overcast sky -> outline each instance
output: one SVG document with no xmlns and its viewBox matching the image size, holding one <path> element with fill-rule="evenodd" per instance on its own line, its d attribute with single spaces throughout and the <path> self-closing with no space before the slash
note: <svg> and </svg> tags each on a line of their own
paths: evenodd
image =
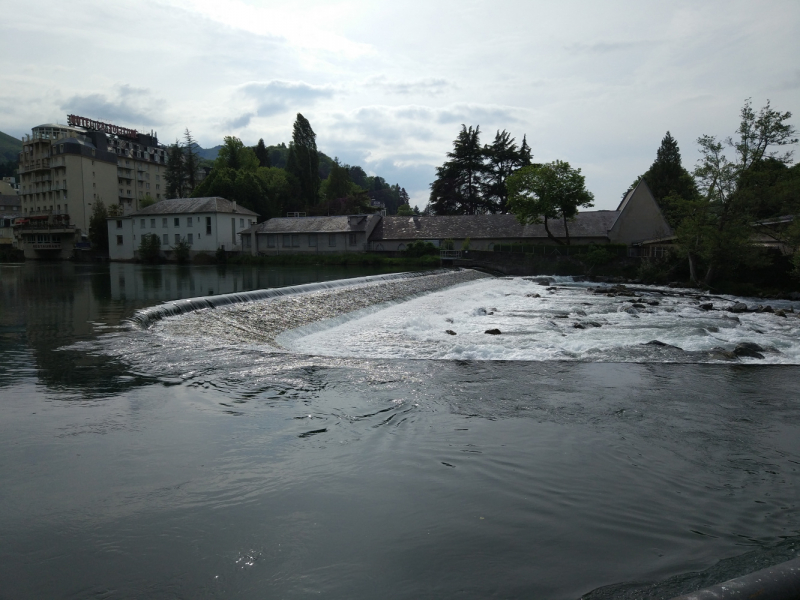
<svg viewBox="0 0 800 600">
<path fill-rule="evenodd" d="M 800 112 L 800 4 L 799 0 L 721 1 L 446 1 L 428 0 L 380 1 L 138 0 L 134 2 L 79 0 L 0 0 L 0 130 L 18 137 L 42 122 L 65 122 L 67 112 L 158 133 L 160 141 L 170 143 L 188 127 L 203 148 L 220 144 L 224 135 L 237 135 L 247 144 L 289 142 L 296 113 L 301 111 L 315 129 L 319 149 L 406 188 L 415 204 L 425 207 L 435 167 L 443 162 L 462 124 L 480 125 L 483 143 L 489 143 L 497 129 L 508 129 L 519 143 L 526 133 L 537 163 L 561 159 L 581 168 L 600 208 L 614 208 L 631 181 L 650 166 L 663 134 L 669 129 L 679 142 L 687 169 L 697 160 L 695 138 L 705 133 L 723 137 L 734 133 L 744 98 L 751 97 L 756 108 L 770 99 L 775 109 Z"/>
</svg>

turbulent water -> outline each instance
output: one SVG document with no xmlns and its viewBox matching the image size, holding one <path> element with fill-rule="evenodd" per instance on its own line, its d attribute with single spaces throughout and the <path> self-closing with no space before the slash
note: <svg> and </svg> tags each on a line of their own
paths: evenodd
<svg viewBox="0 0 800 600">
<path fill-rule="evenodd" d="M 59 274 L 47 266 L 0 272 L 7 311 L 0 313 L 0 478 L 0 598 L 245 598 L 322 596 L 336 598 L 666 598 L 797 556 L 800 545 L 800 410 L 796 304 L 751 299 L 699 297 L 689 290 L 607 286 L 557 279 L 491 278 L 469 272 L 362 283 L 198 311 L 161 320 L 145 328 L 134 324 L 137 311 L 190 288 L 229 292 L 267 287 L 259 272 L 150 271 L 129 265 L 123 274 L 99 268 Z M 278 273 L 273 285 L 295 285 L 325 278 L 321 273 L 302 280 Z M 125 297 L 113 287 L 124 277 L 127 291 L 140 282 L 141 295 Z M 754 312 L 728 312 L 737 300 Z M 786 315 L 754 311 L 760 303 Z"/>
</svg>

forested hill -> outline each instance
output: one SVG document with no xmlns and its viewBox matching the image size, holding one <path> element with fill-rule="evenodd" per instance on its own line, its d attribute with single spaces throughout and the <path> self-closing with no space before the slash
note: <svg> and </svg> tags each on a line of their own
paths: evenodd
<svg viewBox="0 0 800 600">
<path fill-rule="evenodd" d="M 22 149 L 22 144 L 21 140 L 0 131 L 0 163 L 11 162 L 16 162 Z"/>
</svg>

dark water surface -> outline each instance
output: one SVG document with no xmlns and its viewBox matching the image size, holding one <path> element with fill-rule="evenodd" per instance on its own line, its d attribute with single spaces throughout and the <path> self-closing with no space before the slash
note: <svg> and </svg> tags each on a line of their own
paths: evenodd
<svg viewBox="0 0 800 600">
<path fill-rule="evenodd" d="M 129 265 L 0 265 L 0 598 L 536 598 L 575 599 L 598 588 L 630 582 L 665 582 L 635 597 L 669 597 L 703 580 L 690 574 L 723 561 L 720 578 L 796 555 L 800 531 L 800 436 L 799 367 L 787 366 L 491 362 L 340 359 L 294 355 L 194 338 L 158 340 L 149 332 L 116 327 L 137 309 L 168 299 L 366 275 L 368 270 L 144 267 Z M 594 593 L 600 598 L 622 595 L 618 586 Z"/>
</svg>

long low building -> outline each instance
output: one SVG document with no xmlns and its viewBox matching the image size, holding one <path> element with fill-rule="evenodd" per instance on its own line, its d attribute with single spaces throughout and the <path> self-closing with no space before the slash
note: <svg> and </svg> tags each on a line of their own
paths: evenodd
<svg viewBox="0 0 800 600">
<path fill-rule="evenodd" d="M 379 214 L 365 215 L 304 217 L 274 218 L 254 226 L 241 233 L 243 251 L 254 254 L 325 253 L 366 252 L 369 248 L 369 240 L 382 218 Z"/>
<path fill-rule="evenodd" d="M 109 217 L 107 222 L 109 238 L 109 255 L 111 260 L 135 260 L 143 236 L 152 235 L 158 236 L 162 251 L 168 258 L 175 246 L 182 242 L 189 243 L 191 256 L 202 252 L 213 253 L 220 249 L 227 251 L 241 251 L 240 234 L 252 226 L 257 220 L 258 214 L 222 197 L 199 198 L 184 198 L 163 200 L 125 216 Z"/>
<path fill-rule="evenodd" d="M 325 217 L 292 217 L 271 219 L 242 232 L 243 251 L 256 254 L 342 252 L 397 252 L 405 250 L 411 242 L 426 241 L 441 247 L 445 242 L 453 250 L 469 249 L 491 251 L 498 244 L 548 244 L 553 242 L 543 224 L 522 225 L 513 214 L 438 216 L 383 216 L 375 214 Z M 643 179 L 635 188 L 628 192 L 616 210 L 582 211 L 567 224 L 570 241 L 574 244 L 624 244 L 630 246 L 668 238 L 672 231 Z M 548 227 L 551 234 L 561 242 L 566 240 L 567 232 L 561 220 L 549 220 Z"/>
</svg>

